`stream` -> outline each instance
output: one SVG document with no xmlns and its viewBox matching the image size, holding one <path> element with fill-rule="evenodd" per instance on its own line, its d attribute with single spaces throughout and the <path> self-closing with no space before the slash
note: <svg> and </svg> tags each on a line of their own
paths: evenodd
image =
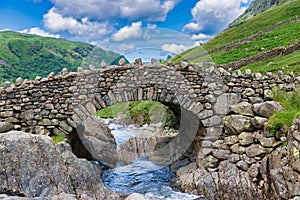
<svg viewBox="0 0 300 200">
<path fill-rule="evenodd" d="M 119 162 L 115 168 L 103 171 L 102 179 L 106 187 L 116 192 L 121 193 L 125 195 L 129 195 L 133 193 L 139 193 L 151 198 L 167 200 L 190 200 L 199 199 L 198 196 L 181 192 L 172 187 L 172 181 L 174 181 L 176 177 L 171 171 L 169 167 L 165 166 L 161 166 L 154 163 L 143 158 L 138 159 L 133 161 L 127 165 Z M 126 141 L 131 137 L 141 134 L 143 130 L 144 130 L 150 127 L 146 127 L 124 126 L 117 124 L 111 123 L 112 119 L 105 119 L 104 122 L 108 125 L 112 132 L 116 140 L 117 146 L 118 146 Z"/>
</svg>

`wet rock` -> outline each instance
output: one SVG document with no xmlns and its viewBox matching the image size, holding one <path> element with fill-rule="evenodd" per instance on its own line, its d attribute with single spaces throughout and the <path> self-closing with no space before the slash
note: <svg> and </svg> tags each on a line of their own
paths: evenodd
<svg viewBox="0 0 300 200">
<path fill-rule="evenodd" d="M 125 199 L 126 200 L 158 200 L 158 198 L 151 197 L 147 197 L 141 194 L 135 193 L 132 194 Z"/>
<path fill-rule="evenodd" d="M 119 146 L 118 151 L 118 160 L 128 164 L 129 163 L 134 160 L 140 157 L 147 156 L 149 160 L 154 160 L 158 159 L 154 155 L 158 149 L 161 149 L 172 141 L 172 140 L 178 133 L 177 131 L 171 132 L 173 133 L 158 129 L 156 130 L 151 131 L 149 130 L 145 130 L 140 134 L 138 136 L 132 137 L 124 143 Z"/>
</svg>

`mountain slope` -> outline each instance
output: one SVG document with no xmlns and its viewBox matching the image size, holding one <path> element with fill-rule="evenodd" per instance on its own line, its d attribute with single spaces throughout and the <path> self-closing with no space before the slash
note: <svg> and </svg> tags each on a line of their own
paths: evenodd
<svg viewBox="0 0 300 200">
<path fill-rule="evenodd" d="M 281 46 L 287 47 L 296 43 L 300 40 L 300 19 L 299 15 L 300 11 L 300 0 L 295 0 L 291 2 L 286 3 L 268 10 L 250 19 L 245 22 L 234 27 L 226 30 L 215 37 L 203 45 L 188 50 L 176 56 L 172 60 L 175 62 L 179 62 L 183 60 L 187 60 L 191 62 L 203 62 L 212 61 L 218 64 L 227 64 L 231 62 L 237 62 L 242 59 L 249 58 L 252 56 L 258 55 Z M 291 63 L 296 68 L 299 64 Z M 294 55 L 294 58 L 298 55 Z M 277 69 L 271 69 L 274 71 Z"/>
<path fill-rule="evenodd" d="M 287 2 L 291 1 L 293 0 L 253 0 L 250 5 L 244 13 L 232 22 L 229 26 L 229 28 L 230 28 L 239 24 L 269 9 L 277 6 Z"/>
<path fill-rule="evenodd" d="M 63 68 L 67 68 L 71 71 L 76 71 L 79 66 L 86 68 L 91 64 L 99 67 L 102 60 L 109 64 L 115 62 L 116 58 L 120 59 L 120 55 L 110 51 L 106 51 L 102 49 L 92 45 L 84 43 L 68 41 L 63 39 L 47 38 L 34 35 L 30 35 L 7 31 L 8 32 L 0 32 L 0 82 L 10 81 L 13 82 L 17 77 L 21 77 L 24 79 L 33 79 L 37 76 L 46 77 L 50 72 L 59 73 Z"/>
</svg>

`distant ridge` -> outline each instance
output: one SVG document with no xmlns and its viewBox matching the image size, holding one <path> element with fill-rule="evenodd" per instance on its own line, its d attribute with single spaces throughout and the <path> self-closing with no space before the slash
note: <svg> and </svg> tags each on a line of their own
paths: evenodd
<svg viewBox="0 0 300 200">
<path fill-rule="evenodd" d="M 253 0 L 250 5 L 244 13 L 236 19 L 230 24 L 229 24 L 228 28 L 230 28 L 239 24 L 267 10 L 271 8 L 273 8 L 287 2 L 294 1 L 292 0 Z"/>
<path fill-rule="evenodd" d="M 70 41 L 63 39 L 51 38 L 25 34 L 9 31 L 5 31 L 0 33 L 0 84 L 6 81 L 13 82 L 17 77 L 21 77 L 24 79 L 35 79 L 36 76 L 47 77 L 50 72 L 59 73 L 64 68 L 68 68 L 69 71 L 77 71 L 77 67 L 89 68 L 90 64 L 98 68 L 100 67 L 102 61 L 104 61 L 109 65 L 115 63 L 124 56 L 111 51 L 107 51 L 93 45 L 85 43 Z"/>
</svg>

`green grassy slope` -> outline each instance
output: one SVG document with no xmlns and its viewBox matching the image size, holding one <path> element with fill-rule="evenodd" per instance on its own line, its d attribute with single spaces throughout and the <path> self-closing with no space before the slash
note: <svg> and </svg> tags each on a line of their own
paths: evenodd
<svg viewBox="0 0 300 200">
<path fill-rule="evenodd" d="M 286 73 L 293 72 L 296 76 L 300 76 L 300 50 L 296 51 L 291 54 L 284 56 L 282 56 L 265 60 L 260 62 L 254 63 L 243 67 L 239 69 L 243 72 L 247 69 L 251 69 L 252 72 L 259 72 L 263 74 L 266 74 L 266 72 L 272 72 L 276 74 L 279 70 L 281 70 Z"/>
<path fill-rule="evenodd" d="M 293 0 L 253 0 L 250 5 L 244 13 L 232 22 L 229 26 L 230 27 L 232 27 L 244 22 L 250 18 L 259 14 L 271 8 L 287 2 L 291 1 Z"/>
<path fill-rule="evenodd" d="M 186 51 L 173 58 L 173 62 L 178 62 L 196 55 L 202 54 L 204 50 L 208 51 L 238 41 L 256 34 L 269 27 L 282 22 L 299 17 L 300 11 L 300 0 L 296 0 L 284 4 L 266 11 L 236 26 L 221 33 L 203 45 Z M 286 46 L 300 39 L 299 26 L 299 21 L 279 27 L 249 43 L 243 45 L 228 52 L 220 52 L 210 55 L 215 62 L 220 63 L 226 63 L 248 57 L 261 52 L 262 47 L 264 51 L 265 51 L 274 47 L 281 46 Z M 208 61 L 210 57 L 198 60 L 193 60 L 192 62 Z"/>
<path fill-rule="evenodd" d="M 68 41 L 63 39 L 47 38 L 34 35 L 29 35 L 6 31 L 8 32 L 0 32 L 0 82 L 10 81 L 13 82 L 17 77 L 21 77 L 24 79 L 34 79 L 37 75 L 45 77 L 51 72 L 59 73 L 63 68 L 67 68 L 71 71 L 76 71 L 78 66 L 88 67 L 89 63 L 99 67 L 102 60 L 106 61 L 109 64 L 119 57 L 120 55 L 110 51 L 107 51 L 86 43 Z M 86 61 L 82 64 L 83 59 Z"/>
<path fill-rule="evenodd" d="M 300 20 L 292 23 L 279 27 L 263 35 L 254 40 L 248 42 L 231 50 L 224 50 L 214 53 L 210 55 L 215 63 L 220 64 L 225 64 L 231 62 L 237 61 L 244 58 L 256 55 L 265 51 L 271 50 L 277 47 L 282 46 L 286 47 L 295 43 L 300 39 Z M 200 58 L 193 61 L 200 62 L 204 59 Z"/>
</svg>

